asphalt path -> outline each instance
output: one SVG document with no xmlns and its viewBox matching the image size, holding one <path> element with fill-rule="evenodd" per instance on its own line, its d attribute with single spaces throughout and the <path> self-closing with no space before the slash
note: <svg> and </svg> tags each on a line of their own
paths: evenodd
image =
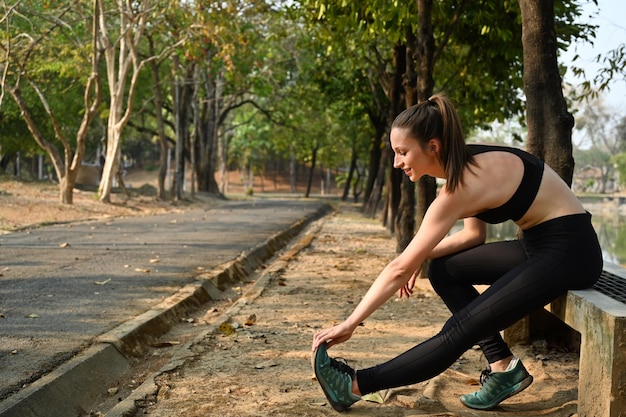
<svg viewBox="0 0 626 417">
<path fill-rule="evenodd" d="M 224 202 L 219 205 L 162 215 L 53 225 L 0 235 L 0 376 L 0 400 L 4 399 L 88 347 L 96 337 L 143 313 L 193 280 L 204 271 L 214 270 L 256 247 L 264 244 L 273 236 L 306 219 L 318 217 L 329 208 L 325 202 L 307 200 L 257 200 Z"/>
</svg>

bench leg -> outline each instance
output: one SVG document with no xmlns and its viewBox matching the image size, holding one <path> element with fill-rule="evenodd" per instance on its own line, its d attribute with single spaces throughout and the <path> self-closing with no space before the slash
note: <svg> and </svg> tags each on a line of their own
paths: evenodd
<svg viewBox="0 0 626 417">
<path fill-rule="evenodd" d="M 626 327 L 624 318 L 618 318 L 607 315 L 597 309 L 589 309 L 585 318 L 585 324 L 581 338 L 578 402 L 578 413 L 580 417 L 626 417 Z"/>
</svg>

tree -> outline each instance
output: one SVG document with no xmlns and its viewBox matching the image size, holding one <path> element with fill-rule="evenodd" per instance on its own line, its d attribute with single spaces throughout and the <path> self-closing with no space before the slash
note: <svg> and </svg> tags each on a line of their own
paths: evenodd
<svg viewBox="0 0 626 417">
<path fill-rule="evenodd" d="M 99 189 L 99 199 L 104 202 L 109 202 L 114 178 L 119 172 L 122 132 L 130 117 L 132 110 L 132 106 L 139 73 L 145 62 L 139 59 L 138 47 L 148 20 L 149 13 L 154 5 L 152 1 L 144 1 L 137 3 L 128 2 L 124 0 L 116 0 L 115 4 L 118 21 L 119 36 L 111 39 L 110 32 L 110 24 L 111 14 L 106 8 L 105 0 L 96 0 L 96 4 L 98 8 L 98 26 L 97 49 L 103 51 L 106 63 L 107 84 L 109 93 L 109 105 L 107 121 L 107 136 L 105 161 Z M 127 86 L 129 73 L 131 77 L 128 90 Z"/>
<path fill-rule="evenodd" d="M 467 129 L 497 118 L 521 113 L 522 105 L 516 87 L 521 87 L 521 45 L 514 29 L 520 25 L 510 5 L 492 4 L 490 8 L 475 7 L 469 2 L 461 2 L 452 8 L 438 3 L 435 7 L 431 1 L 419 2 L 419 11 L 411 5 L 403 8 L 380 1 L 373 1 L 347 4 L 343 2 L 328 1 L 323 3 L 316 1 L 323 23 L 336 22 L 333 27 L 351 26 L 349 30 L 339 31 L 336 43 L 345 42 L 346 33 L 353 33 L 361 43 L 368 45 L 376 39 L 386 38 L 389 49 L 361 54 L 369 58 L 361 61 L 377 75 L 390 103 L 390 111 L 386 117 L 387 127 L 402 109 L 417 102 L 419 80 L 420 100 L 426 99 L 434 90 L 448 92 L 452 99 L 469 105 L 462 107 L 461 116 Z M 383 185 L 387 176 L 387 202 L 383 217 L 390 230 L 395 230 L 398 240 L 398 249 L 402 249 L 413 236 L 412 185 L 405 183 L 404 194 L 399 193 L 402 177 L 391 168 L 391 153 L 386 140 L 376 182 Z M 418 200 L 421 209 L 427 207 L 435 192 L 435 179 L 423 179 L 422 194 Z M 481 26 L 479 22 L 495 22 L 490 26 Z M 373 71 L 371 62 L 382 62 Z M 393 71 L 378 71 L 380 67 Z M 403 210 L 398 210 L 401 200 Z M 369 197 L 378 200 L 375 194 Z"/>
<path fill-rule="evenodd" d="M 228 137 L 225 133 L 233 119 L 232 114 L 241 111 L 247 114 L 249 106 L 273 122 L 282 123 L 274 118 L 273 102 L 280 103 L 281 97 L 269 100 L 268 95 L 281 96 L 276 91 L 272 92 L 275 74 L 282 74 L 279 58 L 288 54 L 279 51 L 276 40 L 283 39 L 277 31 L 288 33 L 284 21 L 276 18 L 281 16 L 268 4 L 262 0 L 253 1 L 231 0 L 226 2 L 214 3 L 207 7 L 203 4 L 188 4 L 189 19 L 194 21 L 189 41 L 185 45 L 183 66 L 196 66 L 191 85 L 195 86 L 194 98 L 187 104 L 192 107 L 194 129 L 191 137 L 193 144 L 190 151 L 199 190 L 217 194 L 221 193 L 214 176 L 219 164 L 224 171 L 227 166 Z"/>
<path fill-rule="evenodd" d="M 50 157 L 59 181 L 61 203 L 69 204 L 73 203 L 73 190 L 78 172 L 83 161 L 90 124 L 99 110 L 100 98 L 100 80 L 98 72 L 100 57 L 100 51 L 85 41 L 82 36 L 90 37 L 95 44 L 95 34 L 88 26 L 72 25 L 72 20 L 77 17 L 84 22 L 86 17 L 80 15 L 79 2 L 75 1 L 48 12 L 26 8 L 20 9 L 17 5 L 11 9 L 5 18 L 9 29 L 0 46 L 6 57 L 3 70 L 2 97 L 6 88 L 19 108 L 23 119 L 34 140 Z M 81 78 L 80 70 L 85 70 L 84 97 L 81 120 L 75 133 L 75 150 L 68 139 L 67 130 L 58 115 L 62 108 L 54 108 L 43 84 L 52 84 L 59 79 L 70 79 L 74 82 Z M 62 154 L 55 143 L 47 138 L 41 122 L 35 117 L 34 102 L 25 100 L 22 81 L 25 81 L 33 94 L 38 100 L 50 122 L 53 136 L 61 144 Z M 13 24 L 19 11 L 20 18 L 29 16 L 35 30 L 31 33 L 21 31 L 21 24 Z M 61 56 L 69 58 L 69 64 L 66 68 L 57 64 Z M 96 11 L 94 7 L 93 21 L 91 28 L 95 28 Z M 62 35 L 52 42 L 57 31 Z"/>
<path fill-rule="evenodd" d="M 154 110 L 156 122 L 156 135 L 158 136 L 160 153 L 159 162 L 159 170 L 157 179 L 158 188 L 157 195 L 162 200 L 166 199 L 166 192 L 165 181 L 167 173 L 169 145 L 168 138 L 166 132 L 164 110 L 163 112 L 164 104 L 163 84 L 160 69 L 160 63 L 157 59 L 150 61 L 150 68 L 152 73 L 153 87 L 154 91 L 153 100 Z M 155 40 L 151 33 L 147 36 L 149 47 L 149 56 L 156 56 Z"/>
<path fill-rule="evenodd" d="M 272 155 L 278 158 L 293 157 L 304 163 L 315 159 L 325 167 L 341 167 L 353 172 L 360 164 L 368 176 L 363 193 L 367 199 L 364 205 L 372 215 L 384 200 L 384 220 L 387 227 L 397 233 L 399 250 L 412 237 L 416 215 L 412 211 L 417 203 L 421 212 L 436 192 L 433 178 L 420 188 L 415 202 L 413 185 L 391 168 L 391 150 L 387 147 L 388 126 L 398 112 L 438 91 L 447 93 L 458 106 L 466 131 L 485 126 L 492 121 L 523 117 L 522 83 L 521 22 L 518 3 L 489 1 L 478 5 L 468 1 L 434 2 L 423 0 L 402 5 L 376 0 L 357 2 L 307 0 L 300 3 L 232 0 L 216 3 L 137 1 L 95 2 L 99 12 L 98 51 L 105 51 L 108 99 L 102 113 L 107 120 L 107 155 L 99 197 L 105 202 L 120 161 L 122 130 L 130 124 L 143 132 L 151 131 L 161 144 L 161 180 L 163 184 L 169 142 L 179 145 L 177 172 L 181 176 L 188 161 L 201 191 L 220 192 L 214 177 L 218 160 L 226 167 L 229 129 L 238 129 L 236 113 L 257 113 L 256 123 L 271 131 Z M 570 22 L 577 10 L 566 0 L 557 4 L 557 42 L 577 37 L 577 26 Z M 369 121 L 355 142 L 350 132 L 339 128 L 349 125 L 348 120 Z M 46 113 L 44 105 L 33 105 L 34 90 L 22 90 L 25 101 L 34 112 Z M 177 102 L 169 91 L 177 76 L 185 83 Z M 140 82 L 145 64 L 151 64 L 153 82 Z M 168 57 L 175 57 L 181 65 L 175 71 Z M 59 56 L 52 47 L 44 52 L 50 57 Z M 316 131 L 317 136 L 308 135 L 323 121 L 324 128 Z M 134 118 L 140 98 L 143 112 Z M 104 16 L 104 4 L 114 7 Z M 54 85 L 40 90 L 52 93 Z M 179 116 L 177 129 L 174 119 Z"/>
</svg>

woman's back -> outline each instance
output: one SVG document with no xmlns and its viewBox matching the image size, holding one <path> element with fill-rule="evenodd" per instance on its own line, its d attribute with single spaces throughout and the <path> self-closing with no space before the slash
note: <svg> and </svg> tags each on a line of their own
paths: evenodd
<svg viewBox="0 0 626 417">
<path fill-rule="evenodd" d="M 568 214 L 584 213 L 584 208 L 564 181 L 549 167 L 545 166 L 543 173 L 533 179 L 540 182 L 537 188 L 528 184 L 529 180 L 527 170 L 534 169 L 530 164 L 526 163 L 518 155 L 506 150 L 514 148 L 504 148 L 500 150 L 496 147 L 474 154 L 475 164 L 467 168 L 463 186 L 458 190 L 467 202 L 468 211 L 467 216 L 490 217 L 500 221 L 497 215 L 488 216 L 499 210 L 499 214 L 513 214 L 513 219 L 523 230 L 548 220 Z M 515 212 L 519 212 L 519 216 L 514 216 Z"/>
</svg>

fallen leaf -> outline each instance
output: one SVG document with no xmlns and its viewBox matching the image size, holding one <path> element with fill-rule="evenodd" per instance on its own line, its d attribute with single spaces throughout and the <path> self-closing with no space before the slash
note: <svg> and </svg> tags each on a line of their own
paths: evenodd
<svg viewBox="0 0 626 417">
<path fill-rule="evenodd" d="M 362 396 L 361 399 L 370 402 L 378 403 L 379 404 L 383 404 L 384 402 L 383 398 L 377 393 L 371 393 Z"/>
<path fill-rule="evenodd" d="M 236 330 L 234 327 L 234 326 L 227 322 L 223 322 L 218 328 L 218 330 L 222 333 L 226 335 L 230 335 L 236 332 Z"/>
<path fill-rule="evenodd" d="M 105 285 L 111 281 L 111 279 L 109 278 L 103 281 L 96 281 L 95 280 L 94 285 Z"/>
<path fill-rule="evenodd" d="M 62 243 L 58 246 L 61 248 L 71 247 L 70 246 L 70 244 L 66 242 Z"/>
<path fill-rule="evenodd" d="M 480 382 L 477 380 L 473 378 L 471 378 L 466 381 L 467 386 L 468 385 L 475 386 L 480 385 Z"/>
<path fill-rule="evenodd" d="M 247 326 L 251 326 L 255 324 L 257 319 L 256 314 L 251 314 L 248 318 L 244 324 Z"/>
<path fill-rule="evenodd" d="M 275 362 L 271 360 L 270 361 L 260 364 L 257 365 L 256 364 L 255 369 L 264 369 L 266 368 L 278 366 L 279 365 Z"/>
</svg>

